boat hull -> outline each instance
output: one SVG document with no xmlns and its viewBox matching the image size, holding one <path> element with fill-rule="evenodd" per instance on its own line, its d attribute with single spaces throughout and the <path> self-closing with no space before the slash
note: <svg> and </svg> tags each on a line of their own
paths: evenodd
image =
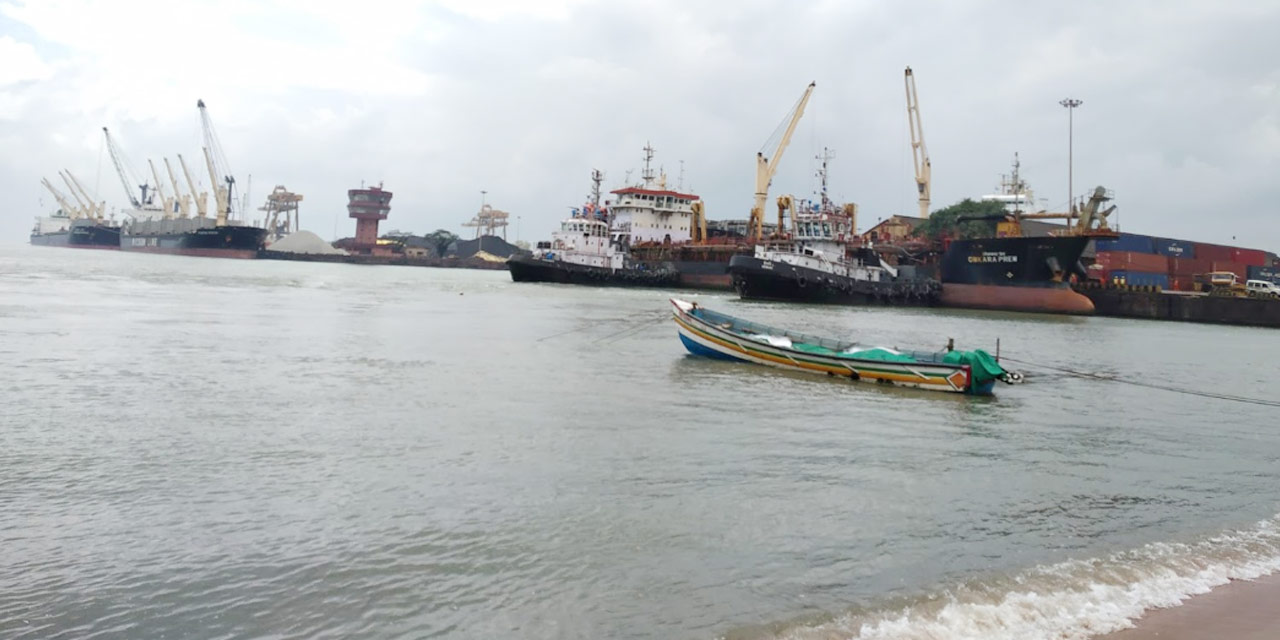
<svg viewBox="0 0 1280 640">
<path fill-rule="evenodd" d="M 120 246 L 120 228 L 101 224 L 75 224 L 68 230 L 49 233 L 33 233 L 30 237 L 30 244 L 37 246 L 47 246 L 73 248 L 98 249 L 118 250 Z"/>
<path fill-rule="evenodd" d="M 1078 260 L 1091 239 L 1085 236 L 983 238 L 951 241 L 939 264 L 942 286 L 941 305 L 957 307 L 1074 314 L 1091 314 L 1094 309 L 1093 304 L 1085 297 L 1071 290 L 1068 282 L 1071 276 L 1085 273 Z"/>
<path fill-rule="evenodd" d="M 516 254 L 507 260 L 507 266 L 514 282 L 541 282 L 599 286 L 660 287 L 679 286 L 679 274 L 671 269 L 614 269 L 540 259 L 530 254 Z"/>
<path fill-rule="evenodd" d="M 943 284 L 940 305 L 949 307 L 1081 315 L 1089 315 L 1095 313 L 1095 305 L 1089 298 L 1064 285 L 1059 287 L 1011 286 L 959 284 Z"/>
<path fill-rule="evenodd" d="M 120 238 L 120 248 L 126 251 L 204 257 L 247 259 L 256 259 L 265 242 L 267 230 L 258 227 L 231 225 L 198 228 L 188 231 L 125 231 Z"/>
<path fill-rule="evenodd" d="M 733 256 L 729 264 L 729 270 L 735 291 L 744 299 L 774 300 L 840 304 L 885 304 L 915 306 L 933 305 L 938 299 L 940 291 L 938 283 L 932 280 L 920 280 L 876 282 L 827 273 L 816 269 L 749 256 Z"/>
<path fill-rule="evenodd" d="M 733 290 L 733 281 L 729 271 L 730 259 L 736 255 L 750 255 L 750 249 L 744 246 L 732 245 L 704 245 L 686 244 L 672 247 L 656 246 L 639 246 L 630 248 L 630 255 L 636 261 L 651 265 L 668 266 L 675 269 L 679 275 L 678 286 L 689 288 L 729 290 Z"/>
<path fill-rule="evenodd" d="M 970 367 L 961 365 L 865 360 L 803 352 L 745 339 L 692 315 L 689 303 L 673 300 L 674 316 L 681 342 L 691 354 L 730 361 L 760 364 L 777 368 L 842 377 L 858 381 L 873 382 L 953 393 L 987 395 L 992 393 L 994 380 L 974 384 Z"/>
</svg>

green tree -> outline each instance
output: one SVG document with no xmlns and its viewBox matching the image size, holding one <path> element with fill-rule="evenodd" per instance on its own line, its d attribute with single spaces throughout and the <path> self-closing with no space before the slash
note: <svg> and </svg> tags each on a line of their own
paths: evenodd
<svg viewBox="0 0 1280 640">
<path fill-rule="evenodd" d="M 423 236 L 430 247 L 434 248 L 437 256 L 444 257 L 450 244 L 458 240 L 458 236 L 444 229 L 439 229 Z"/>
<path fill-rule="evenodd" d="M 916 234 L 932 240 L 938 240 L 946 237 L 957 238 L 994 237 L 997 222 L 1004 218 L 1005 210 L 1003 203 L 991 201 L 976 201 L 967 198 L 957 204 L 932 212 L 928 220 L 916 228 Z"/>
</svg>

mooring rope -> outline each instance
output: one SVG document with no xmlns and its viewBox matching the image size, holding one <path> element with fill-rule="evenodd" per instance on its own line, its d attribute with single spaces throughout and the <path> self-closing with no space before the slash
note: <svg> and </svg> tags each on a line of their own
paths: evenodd
<svg viewBox="0 0 1280 640">
<path fill-rule="evenodd" d="M 1170 392 L 1215 399 L 1273 407 L 1280 407 L 1280 400 L 1272 400 L 1233 395 L 1139 381 L 1112 376 L 1079 371 L 1058 366 L 1021 360 L 1001 355 L 1001 360 L 1050 370 L 1081 378 L 1118 383 Z"/>
</svg>

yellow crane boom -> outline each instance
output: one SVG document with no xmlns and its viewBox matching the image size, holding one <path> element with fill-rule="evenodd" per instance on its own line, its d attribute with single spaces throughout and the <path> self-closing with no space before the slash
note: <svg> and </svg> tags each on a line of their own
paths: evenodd
<svg viewBox="0 0 1280 640">
<path fill-rule="evenodd" d="M 63 211 L 70 218 L 74 220 L 81 217 L 81 213 L 79 209 L 68 201 L 64 195 L 49 182 L 46 178 L 42 178 L 41 183 L 54 197 Z"/>
<path fill-rule="evenodd" d="M 754 240 L 759 241 L 763 235 L 763 225 L 764 209 L 770 184 L 777 170 L 779 163 L 804 111 L 806 105 L 815 87 L 816 82 L 810 82 L 796 106 L 786 129 L 771 157 L 766 157 L 762 151 L 757 153 L 757 167 L 754 200 L 749 222 L 749 228 Z"/>
<path fill-rule="evenodd" d="M 178 154 L 179 161 L 184 173 L 185 178 L 194 200 L 198 216 L 202 218 L 207 217 L 207 192 L 198 192 L 195 183 L 187 166 L 181 154 Z"/>
<path fill-rule="evenodd" d="M 182 193 L 170 163 L 166 156 L 163 160 L 179 209 L 179 214 L 181 218 L 188 218 L 190 213 L 191 197 Z"/>
<path fill-rule="evenodd" d="M 86 201 L 90 203 L 89 210 L 90 216 L 101 220 L 105 214 L 106 205 L 105 201 L 100 201 L 95 205 L 92 198 L 82 184 L 69 170 L 65 170 L 66 177 L 69 178 L 73 186 L 73 190 L 77 190 L 83 196 Z"/>
<path fill-rule="evenodd" d="M 906 67 L 904 77 L 907 102 L 907 110 L 911 136 L 911 143 L 920 212 L 920 217 L 929 218 L 931 178 L 931 165 L 924 139 L 919 110 L 918 96 L 914 76 L 911 67 Z"/>
</svg>

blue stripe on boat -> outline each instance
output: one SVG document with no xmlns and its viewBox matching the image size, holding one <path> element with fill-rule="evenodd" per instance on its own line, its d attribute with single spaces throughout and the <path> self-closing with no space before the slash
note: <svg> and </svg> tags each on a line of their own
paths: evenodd
<svg viewBox="0 0 1280 640">
<path fill-rule="evenodd" d="M 721 352 L 711 349 L 700 344 L 681 333 L 679 337 L 689 352 L 694 355 L 709 357 L 724 360 L 738 362 L 750 362 L 743 359 L 725 354 Z"/>
</svg>

